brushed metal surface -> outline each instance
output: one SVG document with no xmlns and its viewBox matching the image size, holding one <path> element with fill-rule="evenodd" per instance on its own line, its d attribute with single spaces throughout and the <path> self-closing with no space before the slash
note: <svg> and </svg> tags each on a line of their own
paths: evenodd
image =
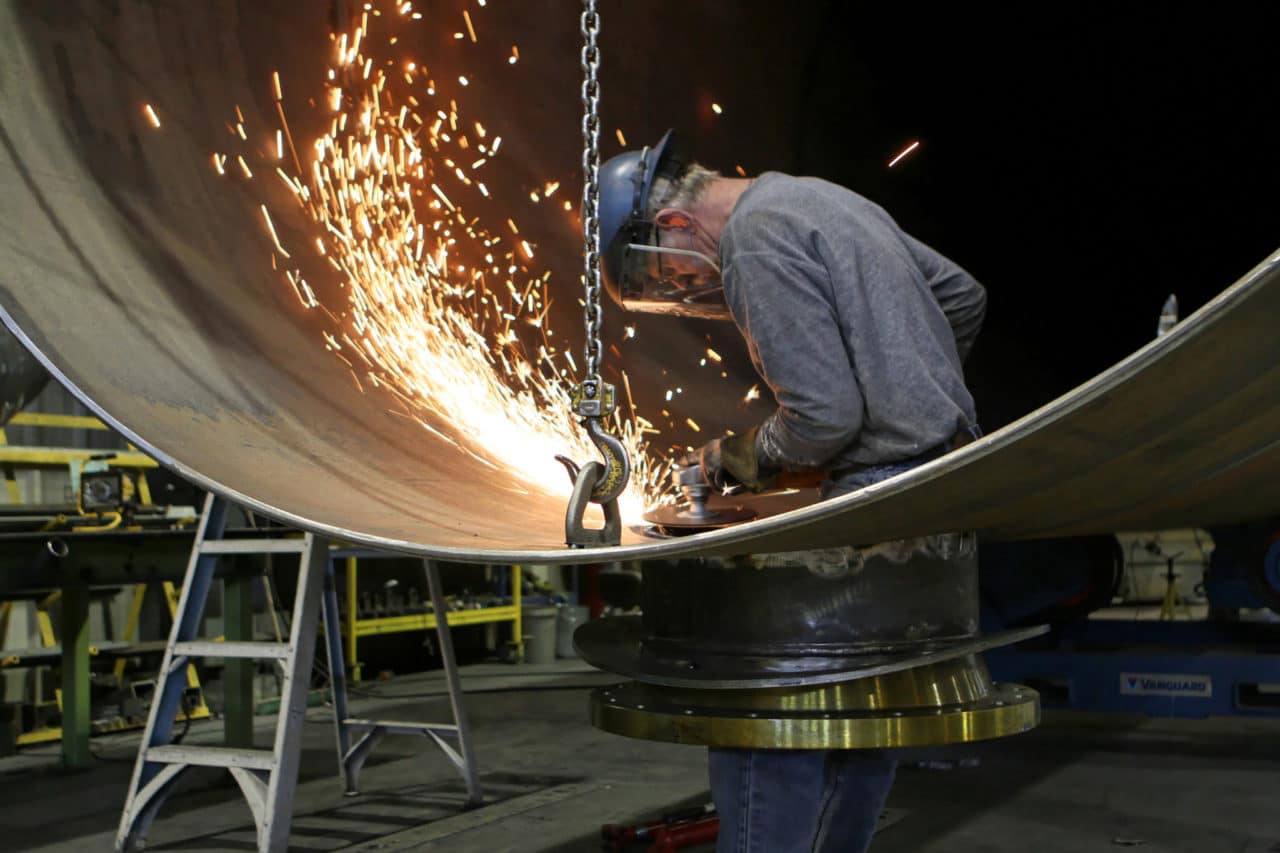
<svg viewBox="0 0 1280 853">
<path fill-rule="evenodd" d="M 319 330 L 270 268 L 271 246 L 257 211 L 264 198 L 280 209 L 275 226 L 288 237 L 306 233 L 290 216 L 284 183 L 249 189 L 217 177 L 207 160 L 227 142 L 226 118 L 237 104 L 260 133 L 276 127 L 269 79 L 281 70 L 296 136 L 307 138 L 306 99 L 323 73 L 331 4 L 222 0 L 185 4 L 69 0 L 57 4 L 4 0 L 0 10 L 0 313 L 51 373 L 129 439 L 181 474 L 265 514 L 330 537 L 377 547 L 474 562 L 581 562 L 690 554 L 725 555 L 872 542 L 970 528 L 992 537 L 1025 538 L 1230 522 L 1280 511 L 1280 339 L 1280 253 L 1271 256 L 1166 336 L 1040 410 L 942 459 L 854 495 L 697 536 L 657 541 L 634 529 L 609 553 L 570 551 L 561 544 L 565 495 L 529 493 L 508 478 L 355 390 L 344 367 L 319 345 Z M 520 43 L 522 68 L 536 88 L 478 76 L 466 94 L 473 113 L 501 117 L 507 170 L 492 187 L 506 197 L 552 175 L 574 180 L 578 151 L 576 20 L 554 2 L 528 2 L 486 22 L 485 37 L 503 46 Z M 672 115 L 692 107 L 643 55 L 656 27 L 642 4 L 614 9 L 605 29 L 635 36 L 611 42 L 614 75 L 604 81 L 607 102 L 664 92 Z M 676 324 L 637 342 L 625 362 L 633 384 L 658 383 L 661 370 L 691 361 L 705 329 Z M 561 282 L 576 283 L 580 241 L 569 220 L 529 214 L 521 221 Z M 743 86 L 762 86 L 761 96 L 795 86 L 805 41 L 778 37 L 772 62 L 743 70 Z M 428 29 L 421 50 L 441 78 L 468 68 L 449 27 Z M 742 394 L 739 384 L 690 377 L 691 402 L 711 412 L 733 408 Z M 757 162 L 785 162 L 785 121 L 749 142 Z M 791 24 L 781 14 L 739 25 L 776 31 Z M 707 45 L 707 64 L 728 60 L 736 44 Z M 154 131 L 141 115 L 142 104 L 153 104 L 164 126 Z M 564 328 L 573 328 L 574 296 L 564 294 Z"/>
</svg>

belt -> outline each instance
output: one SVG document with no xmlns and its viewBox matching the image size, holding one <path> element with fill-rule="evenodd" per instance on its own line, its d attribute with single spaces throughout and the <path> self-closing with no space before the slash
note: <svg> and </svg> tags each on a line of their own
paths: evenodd
<svg viewBox="0 0 1280 853">
<path fill-rule="evenodd" d="M 981 434 L 979 427 L 966 427 L 961 429 L 939 445 L 916 456 L 903 459 L 872 463 L 856 463 L 828 471 L 829 480 L 837 481 L 844 476 L 861 472 L 873 468 L 889 465 L 901 465 L 905 463 L 920 465 L 934 460 L 975 441 Z"/>
</svg>

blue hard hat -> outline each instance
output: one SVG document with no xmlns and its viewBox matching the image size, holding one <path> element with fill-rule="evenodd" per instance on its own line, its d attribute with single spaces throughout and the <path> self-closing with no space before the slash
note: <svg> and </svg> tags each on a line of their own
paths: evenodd
<svg viewBox="0 0 1280 853">
<path fill-rule="evenodd" d="M 653 265 L 660 264 L 660 255 L 648 254 L 658 247 L 654 224 L 647 216 L 654 181 L 660 177 L 678 181 L 690 163 L 678 152 L 673 131 L 669 129 L 655 145 L 617 155 L 601 166 L 599 174 L 599 232 L 603 284 L 610 297 L 626 310 L 716 319 L 730 319 L 717 273 L 706 286 L 693 288 L 673 284 Z"/>
<path fill-rule="evenodd" d="M 669 167 L 664 171 L 674 178 L 684 164 L 674 162 L 673 130 L 668 129 L 655 146 L 648 146 L 639 151 L 628 151 L 614 156 L 599 168 L 599 237 L 601 249 L 604 285 L 609 295 L 621 306 L 624 301 L 620 286 L 627 243 L 647 241 L 645 216 L 649 198 L 660 164 Z"/>
</svg>

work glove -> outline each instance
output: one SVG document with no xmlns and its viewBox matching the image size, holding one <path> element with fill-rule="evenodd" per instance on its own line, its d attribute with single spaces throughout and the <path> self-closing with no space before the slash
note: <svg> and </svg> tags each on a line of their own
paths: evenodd
<svg viewBox="0 0 1280 853">
<path fill-rule="evenodd" d="M 705 481 L 713 488 L 721 492 L 740 486 L 758 493 L 769 488 L 772 480 L 776 478 L 776 472 L 762 472 L 756 450 L 757 427 L 753 427 L 743 434 L 727 435 L 709 442 L 694 453 L 692 460 L 699 464 Z"/>
</svg>

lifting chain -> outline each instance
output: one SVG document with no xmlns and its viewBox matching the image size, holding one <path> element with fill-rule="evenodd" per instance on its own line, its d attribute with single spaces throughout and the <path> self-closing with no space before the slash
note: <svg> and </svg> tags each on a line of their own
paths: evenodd
<svg viewBox="0 0 1280 853">
<path fill-rule="evenodd" d="M 598 43 L 599 19 L 595 0 L 584 0 L 580 29 L 583 40 L 581 63 L 583 74 L 581 97 L 583 112 L 582 122 L 584 183 L 582 205 L 585 266 L 585 348 L 586 374 L 589 379 L 599 376 L 601 349 L 600 331 L 601 321 L 599 257 L 599 140 L 600 130 L 599 107 L 600 89 L 598 75 L 600 56 Z"/>
<path fill-rule="evenodd" d="M 600 57 L 598 38 L 600 23 L 596 0 L 583 0 L 580 30 L 583 40 L 581 55 L 583 81 L 581 90 L 584 182 L 582 205 L 585 271 L 585 347 L 586 377 L 574 390 L 572 401 L 573 410 L 604 459 L 603 463 L 592 461 L 580 467 L 565 457 L 557 457 L 566 467 L 575 486 L 566 515 L 566 542 L 573 547 L 594 547 L 619 544 L 621 535 L 617 499 L 625 489 L 630 476 L 630 460 L 620 439 L 604 430 L 603 419 L 616 410 L 616 389 L 601 378 L 601 324 L 599 220 L 599 148 L 600 126 L 599 110 L 600 88 L 598 76 Z M 583 526 L 583 514 L 588 501 L 603 505 L 606 525 L 601 529 L 589 529 Z"/>
</svg>

